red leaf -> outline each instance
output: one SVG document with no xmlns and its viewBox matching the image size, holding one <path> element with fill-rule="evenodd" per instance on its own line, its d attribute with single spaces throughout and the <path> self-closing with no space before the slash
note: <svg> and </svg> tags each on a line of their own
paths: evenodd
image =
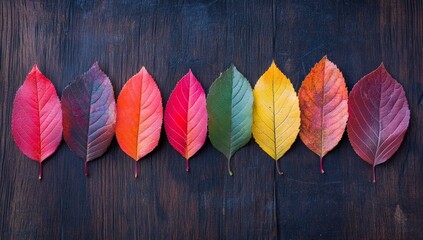
<svg viewBox="0 0 423 240">
<path fill-rule="evenodd" d="M 36 64 L 33 68 L 22 85 L 18 90 L 14 99 L 12 115 L 12 134 L 15 142 L 20 150 L 27 156 L 33 160 L 39 162 L 40 170 L 39 180 L 42 178 L 42 167 L 41 163 L 48 157 L 55 152 L 61 141 L 62 133 L 62 112 L 60 106 L 60 102 L 55 89 L 51 81 L 44 76 L 39 70 Z"/>
<path fill-rule="evenodd" d="M 157 85 L 152 77 L 143 66 L 141 71 L 128 80 L 120 92 L 117 103 L 117 112 L 116 135 L 119 144 L 122 150 L 136 161 L 143 157 L 154 149 L 158 144 L 160 137 L 163 115 L 162 98 Z M 135 161 L 135 177 L 138 177 L 137 164 Z"/>
<path fill-rule="evenodd" d="M 81 76 L 77 77 L 76 81 L 67 86 L 62 93 L 62 105 L 63 117 L 64 139 L 72 151 L 77 155 L 85 160 L 85 174 L 88 175 L 88 171 L 87 162 L 91 161 L 99 157 L 106 151 L 112 140 L 115 131 L 116 113 L 116 109 L 113 88 L 109 79 L 95 62 L 90 70 Z"/>
<path fill-rule="evenodd" d="M 189 171 L 189 166 L 188 161 L 203 145 L 205 141 L 207 132 L 207 114 L 205 93 L 201 85 L 190 70 L 177 84 L 170 96 L 165 109 L 165 129 L 170 143 L 186 160 L 186 171 Z"/>
<path fill-rule="evenodd" d="M 347 130 L 348 136 L 355 152 L 364 160 L 373 166 L 373 182 L 375 182 L 375 166 L 388 160 L 398 149 L 403 139 L 409 123 L 410 116 L 410 112 L 405 93 L 401 85 L 391 77 L 382 64 L 376 70 L 365 76 L 355 85 L 350 94 L 349 99 L 349 113 L 350 117 L 348 121 Z"/>
</svg>

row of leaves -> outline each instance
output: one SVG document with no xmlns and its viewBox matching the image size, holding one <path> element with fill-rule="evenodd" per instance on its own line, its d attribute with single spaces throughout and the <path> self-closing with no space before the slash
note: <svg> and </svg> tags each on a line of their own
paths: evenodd
<svg viewBox="0 0 423 240">
<path fill-rule="evenodd" d="M 354 87 L 349 95 L 343 75 L 336 65 L 324 57 L 312 69 L 303 82 L 297 95 L 290 80 L 278 69 L 274 62 L 260 78 L 252 91 L 249 81 L 233 66 L 221 74 L 210 87 L 207 99 L 203 88 L 190 70 L 177 84 L 170 96 L 164 112 L 164 124 L 169 143 L 186 159 L 186 171 L 189 170 L 189 160 L 204 144 L 208 130 L 211 144 L 228 158 L 228 169 L 231 176 L 230 161 L 232 155 L 249 141 L 252 135 L 261 148 L 276 161 L 285 154 L 299 135 L 306 146 L 320 157 L 320 169 L 323 174 L 322 158 L 339 143 L 348 123 L 347 132 L 353 148 L 360 157 L 373 166 L 373 182 L 375 166 L 388 160 L 400 146 L 409 123 L 410 111 L 402 86 L 392 78 L 383 65 L 361 79 Z M 12 117 L 12 135 L 19 149 L 28 157 L 39 162 L 40 170 L 39 180 L 42 178 L 42 162 L 57 149 L 63 136 L 67 144 L 74 153 L 85 160 L 85 174 L 88 175 L 87 163 L 101 156 L 109 146 L 115 133 L 121 149 L 135 161 L 135 177 L 137 177 L 137 162 L 158 145 L 163 119 L 162 98 L 157 84 L 144 67 L 126 82 L 115 103 L 113 88 L 109 79 L 96 63 L 90 69 L 63 90 L 61 103 L 52 82 L 44 76 L 35 65 L 15 95 Z M 276 162 L 277 172 L 282 174 Z"/>
</svg>

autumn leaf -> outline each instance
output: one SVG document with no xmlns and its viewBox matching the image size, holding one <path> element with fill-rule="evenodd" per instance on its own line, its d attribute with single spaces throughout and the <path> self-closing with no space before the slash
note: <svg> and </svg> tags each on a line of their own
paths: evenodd
<svg viewBox="0 0 423 240">
<path fill-rule="evenodd" d="M 158 144 L 160 137 L 163 115 L 162 98 L 158 87 L 154 80 L 144 67 L 138 73 L 129 79 L 120 92 L 117 102 L 116 138 L 122 150 L 128 155 L 135 160 L 135 179 L 138 176 L 137 163 L 140 159 L 152 151 Z"/>
<path fill-rule="evenodd" d="M 341 139 L 345 129 L 348 116 L 348 108 L 347 104 L 348 98 L 348 93 L 343 75 L 337 67 L 325 56 L 317 63 L 306 77 L 299 91 L 299 99 L 301 114 L 301 120 L 300 137 L 306 146 L 320 157 L 320 167 L 321 173 L 324 173 L 322 162 L 325 155 L 336 146 Z"/>
<path fill-rule="evenodd" d="M 60 102 L 55 89 L 51 81 L 44 76 L 35 64 L 23 84 L 18 90 L 13 103 L 12 118 L 12 135 L 15 142 L 19 149 L 29 158 L 39 163 L 39 179 L 42 180 L 42 162 L 56 151 L 61 141 L 63 128 L 62 127 L 62 111 L 60 106 Z"/>
<path fill-rule="evenodd" d="M 101 156 L 107 149 L 111 142 L 115 132 L 116 110 L 113 88 L 109 79 L 100 68 L 96 62 L 86 73 L 81 76 L 77 77 L 76 81 L 67 86 L 63 91 L 62 96 L 63 125 L 64 133 L 64 139 L 71 150 L 78 156 L 84 159 L 85 175 L 88 176 L 88 168 L 87 163 Z"/>
<path fill-rule="evenodd" d="M 349 106 L 349 116 L 347 131 L 349 139 L 355 152 L 365 161 L 372 165 L 373 182 L 376 182 L 375 173 L 375 166 L 381 164 L 388 160 L 399 148 L 409 124 L 410 116 L 410 109 L 402 86 L 388 73 L 382 63 L 377 69 L 365 76 L 355 84 L 350 94 L 348 106 Z"/>
<path fill-rule="evenodd" d="M 189 165 L 188 161 L 203 145 L 205 141 L 207 132 L 207 114 L 205 93 L 201 85 L 190 70 L 177 84 L 170 96 L 165 109 L 165 129 L 170 143 L 186 160 L 186 171 L 189 171 Z"/>
<path fill-rule="evenodd" d="M 254 96 L 253 113 L 253 119 L 252 132 L 255 140 L 264 151 L 276 161 L 280 159 L 291 146 L 294 142 L 298 134 L 301 121 L 300 116 L 299 101 L 292 84 L 288 78 L 279 70 L 273 61 L 268 70 L 260 77 L 255 86 L 253 92 Z M 278 174 L 282 174 L 277 163 L 275 161 Z"/>
<path fill-rule="evenodd" d="M 209 137 L 213 146 L 227 157 L 229 174 L 232 176 L 232 172 L 230 166 L 230 159 L 235 152 L 248 143 L 251 137 L 253 96 L 251 86 L 245 77 L 233 66 L 233 65 L 218 77 L 211 86 L 207 98 L 207 110 L 209 118 L 208 122 L 209 130 Z"/>
</svg>

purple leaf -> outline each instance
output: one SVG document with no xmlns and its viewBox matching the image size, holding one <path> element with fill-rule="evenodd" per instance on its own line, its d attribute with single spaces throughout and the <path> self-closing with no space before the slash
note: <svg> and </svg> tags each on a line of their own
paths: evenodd
<svg viewBox="0 0 423 240">
<path fill-rule="evenodd" d="M 403 139 L 409 124 L 410 116 L 410 112 L 405 93 L 401 85 L 391 77 L 382 64 L 376 70 L 365 76 L 355 85 L 350 94 L 348 103 L 349 117 L 347 128 L 348 136 L 355 152 L 365 161 L 373 166 L 373 182 L 375 182 L 375 166 L 385 162 L 397 151 Z"/>
<path fill-rule="evenodd" d="M 67 86 L 64 90 L 62 96 L 63 125 L 65 141 L 74 153 L 85 160 L 85 174 L 88 176 L 87 162 L 91 161 L 101 156 L 107 149 L 111 142 L 115 132 L 116 110 L 113 88 L 109 79 L 95 62 L 90 70 L 81 76 L 77 77 L 76 81 Z"/>
</svg>

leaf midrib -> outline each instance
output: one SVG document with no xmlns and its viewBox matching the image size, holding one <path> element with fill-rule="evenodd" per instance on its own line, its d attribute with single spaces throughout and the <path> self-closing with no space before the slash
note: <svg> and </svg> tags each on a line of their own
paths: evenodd
<svg viewBox="0 0 423 240">
<path fill-rule="evenodd" d="M 184 156 L 188 161 L 188 150 L 189 152 L 188 145 L 188 134 L 189 136 L 188 127 L 188 121 L 190 120 L 189 115 L 190 115 L 189 112 L 191 108 L 191 101 L 190 103 L 191 97 L 191 75 L 189 75 L 188 89 L 187 104 L 188 104 L 186 114 L 186 118 L 185 130 L 186 134 L 185 139 Z"/>
<path fill-rule="evenodd" d="M 232 141 L 233 131 L 232 127 L 233 111 L 233 91 L 234 85 L 233 87 L 234 81 L 235 76 L 233 68 L 231 68 L 231 75 L 230 79 L 231 83 L 230 93 L 231 99 L 230 97 L 231 103 L 231 115 L 229 123 L 230 132 L 229 137 L 229 139 L 228 146 L 229 144 L 228 151 L 227 159 L 230 159 L 232 155 Z"/>
<path fill-rule="evenodd" d="M 141 124 L 140 124 L 142 104 L 143 86 L 144 88 L 143 81 L 143 75 L 141 75 L 141 78 L 139 92 L 139 110 L 137 115 L 137 119 L 136 119 L 138 127 L 137 126 L 136 136 L 137 140 L 135 143 L 136 146 L 135 147 L 136 150 L 135 155 L 135 159 L 137 162 L 138 158 L 139 146 L 139 141 L 140 135 L 139 137 L 140 127 Z M 132 83 L 131 84 L 132 86 Z"/>
<path fill-rule="evenodd" d="M 379 91 L 380 95 L 379 96 L 378 109 L 377 114 L 378 112 L 378 137 L 377 146 L 374 158 L 373 164 L 373 168 L 378 164 L 376 164 L 378 161 L 378 153 L 380 149 L 381 128 L 381 120 L 380 118 L 381 114 L 381 110 L 382 92 L 382 83 L 379 82 Z M 381 73 L 379 73 L 379 79 L 381 79 Z"/>
<path fill-rule="evenodd" d="M 38 130 L 39 140 L 38 144 L 39 146 L 38 153 L 39 151 L 39 159 L 41 162 L 42 155 L 41 151 L 42 147 L 41 130 L 41 121 L 40 110 L 41 112 L 40 105 L 40 99 L 38 89 L 38 80 L 36 75 L 35 79 L 36 85 L 36 89 L 37 105 L 37 118 L 38 122 L 37 126 Z"/>
<path fill-rule="evenodd" d="M 322 96 L 321 113 L 321 125 L 320 129 L 321 133 L 321 148 L 320 157 L 323 157 L 324 149 L 324 134 L 323 130 L 324 126 L 324 116 L 325 96 L 325 84 L 326 68 L 326 61 L 324 61 L 323 71 L 322 88 Z"/>
<path fill-rule="evenodd" d="M 95 72 L 95 77 L 93 77 L 93 82 L 90 87 L 89 90 L 89 105 L 88 120 L 88 124 L 86 138 L 86 157 L 85 161 L 89 162 L 88 158 L 90 145 L 89 140 L 91 124 L 92 124 L 91 119 L 91 112 L 93 104 L 92 101 L 93 100 L 94 84 L 101 73 L 97 72 Z M 104 80 L 105 79 L 103 79 L 95 91 L 99 90 Z M 85 84 L 86 83 L 88 82 L 84 79 L 81 79 L 85 82 L 84 83 L 84 86 L 88 86 Z M 97 101 L 101 98 L 101 94 L 100 97 L 95 101 Z M 91 69 L 86 73 L 88 73 L 93 69 Z M 95 120 L 98 121 L 98 120 L 99 119 Z"/>
<path fill-rule="evenodd" d="M 275 77 L 274 68 L 272 71 L 272 102 L 273 106 L 272 110 L 273 116 L 273 133 L 274 151 L 274 155 L 276 161 L 277 159 L 277 155 L 276 132 L 276 120 L 275 103 L 275 92 L 274 85 Z"/>
</svg>

